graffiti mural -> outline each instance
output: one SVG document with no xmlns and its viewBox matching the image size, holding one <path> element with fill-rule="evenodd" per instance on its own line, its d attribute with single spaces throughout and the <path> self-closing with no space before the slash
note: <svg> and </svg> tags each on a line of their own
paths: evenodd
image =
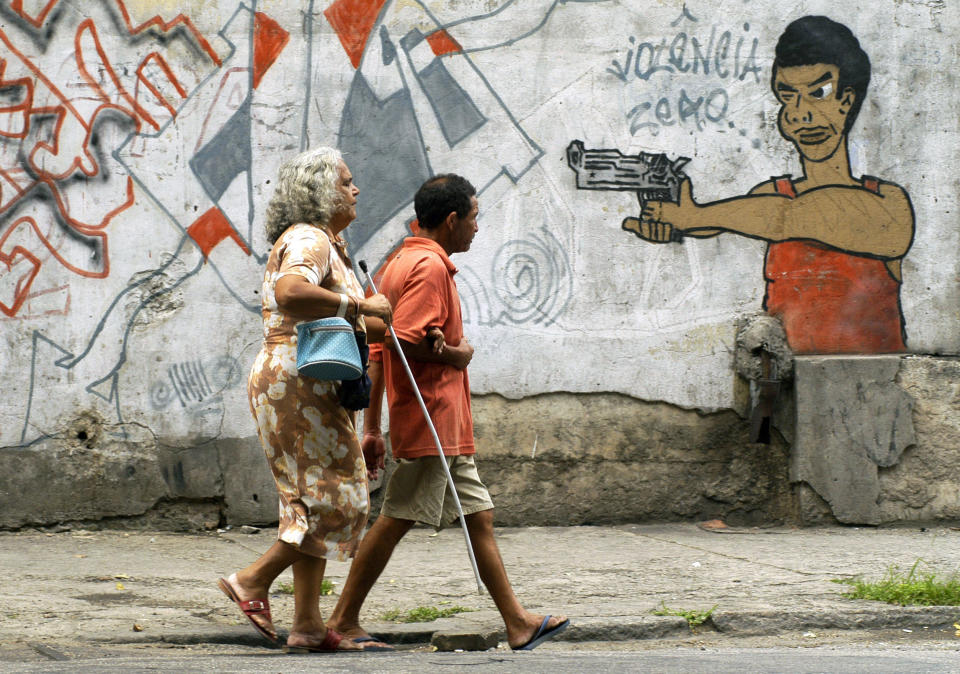
<svg viewBox="0 0 960 674">
<path fill-rule="evenodd" d="M 358 258 L 367 258 L 381 266 L 410 231 L 413 193 L 428 176 L 445 172 L 467 172 L 482 200 L 498 192 L 497 179 L 506 178 L 512 186 L 530 172 L 545 153 L 521 125 L 470 55 L 507 46 L 535 34 L 561 3 L 554 0 L 541 0 L 521 8 L 509 1 L 494 11 L 439 15 L 425 2 L 335 0 L 322 13 L 335 32 L 354 72 L 342 109 L 337 140 L 359 185 L 377 185 L 377 189 L 362 200 L 360 217 L 346 235 Z M 569 266 L 556 236 L 528 232 L 523 238 L 506 244 L 492 262 L 496 284 L 479 280 L 489 275 L 468 269 L 473 281 L 464 283 L 468 305 L 474 295 L 478 324 L 554 322 L 567 303 L 572 289 Z M 487 25 L 496 23 L 495 33 Z"/>
<path fill-rule="evenodd" d="M 2 109 L 0 196 L 0 309 L 8 319 L 29 322 L 76 313 L 75 296 L 99 295 L 100 315 L 58 331 L 56 324 L 34 330 L 20 444 L 47 436 L 64 412 L 42 404 L 52 390 L 79 407 L 106 404 L 122 422 L 128 405 L 133 413 L 141 409 L 138 391 L 129 392 L 124 403 L 122 377 L 130 384 L 147 376 L 140 364 L 127 361 L 132 338 L 184 307 L 183 287 L 201 274 L 215 274 L 243 311 L 259 311 L 258 300 L 249 289 L 264 259 L 254 251 L 252 178 L 251 95 L 288 43 L 289 33 L 269 16 L 241 3 L 216 39 L 206 36 L 185 13 L 134 20 L 124 0 L 93 2 L 58 0 L 40 6 L 16 1 L 0 6 L 7 21 L 0 33 L 0 89 L 7 103 Z M 219 378 L 219 388 L 206 379 L 179 379 L 192 386 L 173 386 L 182 403 L 208 402 L 227 386 L 237 386 L 237 377 Z M 116 225 L 136 213 L 142 230 L 137 234 Z M 170 200 L 170 184 L 175 184 L 182 199 Z"/>
<path fill-rule="evenodd" d="M 809 15 L 789 24 L 777 43 L 771 86 L 780 106 L 777 122 L 780 134 L 796 148 L 802 169 L 800 177 L 780 176 L 761 183 L 744 196 L 701 204 L 693 200 L 691 179 L 685 179 L 676 200 L 642 203 L 642 218 L 629 220 L 634 233 L 650 242 L 669 242 L 681 236 L 711 237 L 728 231 L 768 242 L 763 274 L 767 285 L 763 308 L 782 319 L 791 348 L 801 353 L 878 353 L 906 350 L 906 332 L 900 304 L 903 259 L 912 244 L 915 215 L 907 192 L 896 184 L 870 176 L 852 176 L 847 138 L 865 99 L 870 78 L 870 60 L 849 28 L 824 17 Z"/>
<path fill-rule="evenodd" d="M 609 391 L 701 409 L 728 409 L 736 398 L 731 372 L 737 320 L 762 308 L 781 317 L 795 351 L 951 353 L 960 347 L 958 303 L 960 232 L 948 222 L 960 207 L 949 171 L 958 150 L 955 115 L 942 104 L 959 59 L 947 35 L 955 22 L 928 3 L 810 1 L 801 9 L 756 2 L 569 0 L 300 0 L 0 0 L 0 319 L 6 346 L 0 353 L 4 392 L 0 447 L 22 447 L 56 437 L 74 415 L 90 412 L 120 433 L 134 423 L 183 448 L 226 434 L 253 437 L 242 379 L 260 340 L 260 285 L 267 252 L 262 218 L 280 162 L 309 146 L 336 145 L 343 151 L 359 189 L 358 218 L 347 231 L 352 257 L 377 270 L 415 228 L 412 194 L 427 175 L 455 171 L 478 187 L 479 231 L 456 276 L 468 335 L 477 350 L 470 374 L 473 391 L 515 398 L 556 391 Z M 775 45 L 797 18 L 827 13 L 844 30 L 824 37 L 820 27 Z M 849 76 L 848 56 L 868 67 L 869 92 Z"/>
<path fill-rule="evenodd" d="M 501 174 L 516 182 L 544 153 L 517 122 L 468 55 L 471 46 L 456 39 L 470 23 L 475 30 L 484 16 L 462 17 L 445 25 L 421 2 L 338 0 L 325 9 L 323 14 L 337 35 L 355 71 L 341 115 L 338 142 L 360 183 L 381 186 L 363 205 L 363 221 L 350 228 L 349 243 L 361 254 L 380 262 L 405 233 L 413 194 L 426 177 L 458 168 L 466 156 L 473 162 L 471 179 L 481 192 Z"/>
<path fill-rule="evenodd" d="M 153 24 L 164 33 L 180 25 L 205 47 L 210 48 L 182 16 L 165 26 L 156 20 L 134 27 L 122 5 L 118 6 L 133 54 L 126 54 L 119 69 L 99 29 L 113 18 L 98 11 L 79 13 L 66 2 L 49 2 L 32 15 L 19 0 L 1 8 L 9 23 L 0 34 L 0 89 L 3 93 L 0 174 L 0 217 L 5 225 L 0 240 L 0 283 L 3 287 L 0 311 L 11 317 L 33 308 L 24 306 L 29 299 L 56 292 L 59 298 L 44 297 L 45 311 L 64 311 L 69 298 L 69 286 L 43 288 L 37 278 L 45 265 L 58 265 L 77 277 L 100 279 L 110 276 L 109 223 L 133 204 L 133 184 L 112 161 L 108 153 L 119 138 L 147 127 L 157 128 L 174 110 L 161 91 L 182 87 L 163 54 L 151 45 L 133 46 L 136 37 Z M 129 68 L 126 59 L 131 56 L 136 68 Z"/>
</svg>

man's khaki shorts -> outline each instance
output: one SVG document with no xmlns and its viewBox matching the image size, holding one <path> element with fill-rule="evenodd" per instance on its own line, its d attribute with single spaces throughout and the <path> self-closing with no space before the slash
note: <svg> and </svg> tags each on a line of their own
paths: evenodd
<svg viewBox="0 0 960 674">
<path fill-rule="evenodd" d="M 415 521 L 431 526 L 439 530 L 457 520 L 458 516 L 455 503 L 450 492 L 446 477 L 438 457 L 434 455 L 411 459 L 400 459 L 387 484 L 381 514 L 392 518 Z M 495 508 L 487 489 L 481 481 L 476 468 L 473 455 L 445 457 L 465 516 Z"/>
</svg>

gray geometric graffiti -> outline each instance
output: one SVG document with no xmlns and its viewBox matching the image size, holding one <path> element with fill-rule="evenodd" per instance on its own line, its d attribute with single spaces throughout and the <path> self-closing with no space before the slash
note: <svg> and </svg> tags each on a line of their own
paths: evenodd
<svg viewBox="0 0 960 674">
<path fill-rule="evenodd" d="M 428 99 L 435 113 L 440 127 L 448 143 L 452 147 L 484 125 L 486 120 L 466 91 L 459 85 L 439 57 L 435 57 L 426 67 L 416 72 L 417 79 Z M 411 30 L 401 41 L 401 45 L 408 54 L 426 37 L 418 30 Z"/>
<path fill-rule="evenodd" d="M 423 146 L 410 93 L 406 88 L 397 91 L 385 100 L 379 101 L 362 73 L 356 72 L 344 109 L 339 132 L 339 146 L 358 181 L 359 187 L 370 189 L 374 196 L 362 201 L 358 210 L 358 219 L 344 232 L 352 250 L 357 250 L 376 233 L 381 226 L 410 202 L 411 195 L 432 174 Z"/>
<path fill-rule="evenodd" d="M 425 0 L 355 3 L 354 23 L 331 21 L 345 46 L 358 37 L 357 25 L 372 26 L 363 36 L 362 56 L 351 47 L 348 51 L 356 69 L 341 115 L 337 141 L 361 189 L 372 188 L 360 205 L 357 221 L 344 233 L 352 249 L 357 251 L 373 241 L 378 254 L 393 247 L 404 234 L 395 227 L 387 235 L 382 230 L 410 205 L 417 187 L 436 170 L 457 170 L 470 177 L 481 194 L 503 174 L 516 183 L 540 158 L 544 151 L 526 134 L 487 79 L 451 36 Z M 303 145 L 308 147 L 311 110 L 317 106 L 310 91 L 313 79 L 308 75 L 303 127 Z M 456 151 L 473 144 L 467 151 L 485 153 L 481 165 L 456 166 Z M 485 12 L 473 17 L 462 17 L 452 25 L 491 17 Z M 315 23 L 306 22 L 312 44 Z M 373 237 L 378 234 L 398 240 L 382 241 Z M 311 13 L 322 3 L 311 0 Z M 557 2 L 546 8 L 549 15 Z"/>
<path fill-rule="evenodd" d="M 217 133 L 188 163 L 212 201 L 216 203 L 238 175 L 250 171 L 252 160 L 251 137 L 251 96 L 248 96 L 231 118 Z"/>
</svg>

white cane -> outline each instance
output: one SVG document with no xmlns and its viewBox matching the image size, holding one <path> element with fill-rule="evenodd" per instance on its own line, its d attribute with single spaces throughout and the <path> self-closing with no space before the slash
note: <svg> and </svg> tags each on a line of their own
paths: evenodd
<svg viewBox="0 0 960 674">
<path fill-rule="evenodd" d="M 462 508 L 455 485 L 444 455 L 442 446 L 413 374 L 392 325 L 387 326 L 394 341 L 394 352 L 399 356 L 417 399 L 439 454 L 438 457 L 445 473 L 461 524 L 470 560 L 477 584 L 479 594 L 483 595 L 483 587 Z M 361 260 L 357 263 L 365 274 L 374 293 L 378 293 L 375 283 L 369 272 L 365 261 Z"/>
</svg>

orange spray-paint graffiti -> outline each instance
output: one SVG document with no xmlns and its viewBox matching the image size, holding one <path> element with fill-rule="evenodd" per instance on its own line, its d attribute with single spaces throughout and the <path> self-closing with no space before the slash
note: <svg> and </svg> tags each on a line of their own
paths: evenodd
<svg viewBox="0 0 960 674">
<path fill-rule="evenodd" d="M 111 127 L 119 127 L 121 137 L 146 129 L 157 130 L 175 116 L 177 106 L 187 97 L 187 86 L 164 55 L 149 46 L 134 48 L 136 61 L 131 65 L 128 54 L 112 56 L 95 19 L 89 16 L 70 27 L 73 12 L 58 12 L 64 3 L 52 0 L 32 13 L 18 0 L 10 4 L 11 20 L 0 31 L 0 131 L 0 291 L 0 312 L 9 317 L 17 315 L 31 295 L 50 290 L 32 288 L 44 264 L 53 262 L 77 277 L 101 279 L 111 275 L 108 227 L 115 218 L 135 203 L 133 179 L 108 164 L 106 140 L 115 135 Z M 180 15 L 167 22 L 156 16 L 135 26 L 122 0 L 112 2 L 113 18 L 120 17 L 130 39 L 147 32 L 160 34 L 183 30 L 213 64 L 220 64 L 220 58 L 187 17 Z M 38 33 L 32 29 L 44 29 L 46 44 L 37 49 Z"/>
<path fill-rule="evenodd" d="M 241 2 L 214 38 L 200 32 L 186 14 L 133 20 L 124 0 L 0 2 L 0 196 L 0 319 L 33 323 L 29 378 L 24 387 L 25 412 L 19 443 L 33 443 L 55 425 L 57 410 L 38 403 L 39 382 L 62 397 L 108 405 L 119 422 L 128 414 L 140 414 L 136 387 L 124 387 L 123 381 L 146 379 L 163 388 L 153 372 L 145 373 L 127 351 L 154 318 L 183 305 L 183 289 L 203 274 L 218 279 L 243 311 L 259 312 L 259 297 L 249 291 L 249 279 L 263 273 L 254 232 L 254 97 L 290 41 L 290 31 L 274 18 Z M 184 393 L 176 376 L 169 380 L 183 407 L 198 419 L 220 405 L 220 386 L 204 389 L 201 402 Z M 72 321 L 66 331 L 57 317 L 81 305 L 71 299 L 83 297 L 84 320 Z"/>
</svg>

